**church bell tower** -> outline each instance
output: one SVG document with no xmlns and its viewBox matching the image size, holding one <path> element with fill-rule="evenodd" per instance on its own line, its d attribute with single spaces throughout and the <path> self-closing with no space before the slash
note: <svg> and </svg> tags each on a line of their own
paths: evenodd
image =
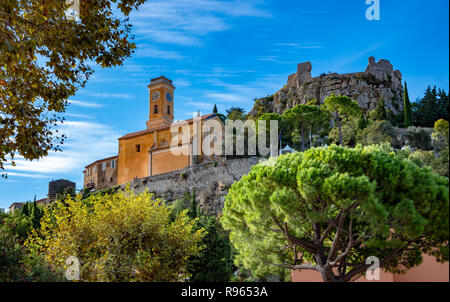
<svg viewBox="0 0 450 302">
<path fill-rule="evenodd" d="M 171 80 L 161 75 L 160 77 L 152 79 L 148 86 L 149 90 L 149 102 L 150 106 L 149 110 L 149 119 L 146 124 L 147 124 L 147 129 L 154 129 L 166 126 L 170 126 L 173 120 L 174 102 L 174 97 L 173 93 L 175 89 L 173 85 Z"/>
</svg>

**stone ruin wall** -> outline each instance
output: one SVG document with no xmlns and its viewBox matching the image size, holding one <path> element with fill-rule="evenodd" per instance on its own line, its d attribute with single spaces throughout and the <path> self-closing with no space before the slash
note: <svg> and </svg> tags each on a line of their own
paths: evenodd
<svg viewBox="0 0 450 302">
<path fill-rule="evenodd" d="M 256 100 L 252 110 L 249 113 L 250 116 L 256 116 L 262 113 L 266 113 L 275 112 L 280 114 L 298 104 L 305 104 L 314 99 L 323 104 L 325 98 L 331 94 L 340 95 L 338 94 L 346 95 L 358 102 L 363 111 L 371 110 L 375 109 L 378 102 L 383 98 L 387 108 L 392 110 L 396 114 L 402 113 L 403 107 L 403 96 L 402 75 L 399 70 L 394 70 L 393 66 L 388 60 L 380 59 L 377 63 L 374 57 L 370 57 L 368 66 L 364 72 L 360 72 L 344 74 L 331 73 L 312 78 L 311 73 L 312 67 L 310 62 L 297 64 L 297 72 L 289 76 L 287 83 L 284 87 L 273 95 L 273 98 L 263 98 Z"/>
<path fill-rule="evenodd" d="M 205 213 L 214 214 L 220 213 L 224 205 L 225 197 L 229 188 L 232 184 L 250 171 L 252 166 L 258 163 L 260 159 L 255 157 L 250 158 L 232 159 L 214 163 L 214 162 L 203 163 L 167 173 L 134 180 L 129 183 L 132 190 L 136 193 L 141 193 L 146 190 L 167 201 L 171 202 L 177 199 L 182 199 L 186 192 L 191 192 L 195 188 L 196 199 L 201 208 Z M 127 183 L 120 186 L 119 190 L 124 190 L 128 184 Z"/>
</svg>

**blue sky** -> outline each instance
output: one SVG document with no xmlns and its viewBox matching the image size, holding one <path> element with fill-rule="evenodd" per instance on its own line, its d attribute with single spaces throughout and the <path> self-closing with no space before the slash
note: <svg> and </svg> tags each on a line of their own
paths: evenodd
<svg viewBox="0 0 450 302">
<path fill-rule="evenodd" d="M 8 179 L 0 179 L 0 208 L 6 208 L 13 202 L 45 197 L 49 180 L 63 178 L 76 181 L 78 190 L 82 188 L 83 167 L 95 160 L 117 154 L 117 138 L 127 133 L 145 129 L 145 122 L 148 118 L 148 86 L 150 79 L 162 74 L 173 80 L 176 87 L 174 98 L 175 119 L 186 119 L 192 117 L 192 112 L 210 113 L 215 103 L 222 112 L 232 106 L 239 106 L 248 111 L 252 106 L 254 98 L 272 94 L 285 85 L 288 75 L 295 72 L 297 63 L 311 61 L 313 77 L 328 72 L 346 73 L 365 70 L 369 56 L 387 59 L 400 71 L 407 82 L 410 96 L 413 100 L 421 96 L 428 85 L 435 85 L 448 91 L 449 75 L 449 4 L 447 0 L 420 1 L 380 0 L 381 21 L 368 21 L 365 17 L 367 6 L 364 0 L 327 1 L 293 0 L 241 1 L 173 0 L 150 1 L 131 17 L 138 50 L 119 68 L 98 70 L 85 87 L 70 99 L 71 103 L 66 114 L 67 122 L 60 128 L 69 136 L 61 151 L 39 161 L 29 162 L 18 158 L 16 167 L 8 167 Z"/>
</svg>

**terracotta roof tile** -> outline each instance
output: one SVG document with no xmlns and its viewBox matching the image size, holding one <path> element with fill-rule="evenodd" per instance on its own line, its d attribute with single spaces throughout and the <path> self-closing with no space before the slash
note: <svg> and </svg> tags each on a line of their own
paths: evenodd
<svg viewBox="0 0 450 302">
<path fill-rule="evenodd" d="M 109 160 L 117 158 L 117 154 L 116 156 L 113 156 L 106 158 L 98 160 L 97 160 L 94 162 L 84 167 L 87 168 L 99 162 L 106 161 L 104 160 Z"/>
</svg>

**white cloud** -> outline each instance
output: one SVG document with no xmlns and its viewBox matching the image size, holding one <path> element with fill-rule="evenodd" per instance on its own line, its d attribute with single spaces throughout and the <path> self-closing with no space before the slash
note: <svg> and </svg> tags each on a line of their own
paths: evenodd
<svg viewBox="0 0 450 302">
<path fill-rule="evenodd" d="M 20 173 L 14 172 L 8 172 L 7 175 L 8 177 L 12 176 L 18 177 L 33 178 L 43 178 L 47 177 L 45 175 L 35 174 Z M 11 180 L 8 178 L 8 182 L 19 182 L 16 180 Z"/>
<path fill-rule="evenodd" d="M 162 59 L 171 60 L 181 60 L 185 58 L 185 57 L 177 52 L 173 51 L 171 51 L 161 50 L 148 45 L 139 45 L 135 53 L 136 58 L 137 57 L 145 57 Z"/>
<path fill-rule="evenodd" d="M 69 104 L 76 106 L 90 108 L 98 108 L 103 107 L 103 104 L 96 103 L 92 102 L 81 101 L 77 100 L 69 100 Z"/>
<path fill-rule="evenodd" d="M 186 104 L 193 106 L 195 108 L 208 110 L 212 111 L 214 104 L 212 103 L 195 102 L 194 102 L 189 102 Z"/>
<path fill-rule="evenodd" d="M 95 97 L 106 98 L 112 98 L 127 99 L 131 99 L 134 97 L 130 94 L 124 93 L 104 93 L 94 92 L 90 92 L 89 94 Z"/>
<path fill-rule="evenodd" d="M 367 58 L 367 56 L 372 54 L 372 53 L 383 45 L 383 43 L 381 42 L 375 43 L 377 44 L 372 45 L 365 49 L 353 52 L 354 53 L 348 53 L 342 58 L 337 58 L 338 60 L 334 62 L 331 62 L 331 69 L 334 71 L 338 71 L 343 68 L 363 58 Z"/>
<path fill-rule="evenodd" d="M 65 112 L 64 115 L 66 117 L 72 117 L 77 118 L 88 119 L 92 118 L 92 116 L 84 114 L 72 113 Z"/>
<path fill-rule="evenodd" d="M 131 22 L 133 23 L 138 40 L 187 46 L 201 45 L 203 37 L 211 33 L 228 30 L 233 24 L 232 18 L 245 17 L 251 17 L 268 18 L 272 15 L 266 10 L 260 8 L 256 2 L 250 3 L 245 3 L 239 0 L 231 1 L 187 0 L 157 0 L 150 1 L 141 6 L 138 11 L 131 13 Z"/>
<path fill-rule="evenodd" d="M 220 101 L 225 102 L 229 102 L 233 103 L 241 101 L 243 96 L 238 94 L 228 93 L 208 93 L 207 92 L 206 97 Z"/>
<path fill-rule="evenodd" d="M 300 43 L 292 42 L 288 42 L 286 43 L 276 43 L 275 46 L 284 47 L 290 47 L 296 49 L 319 49 L 323 48 L 323 46 L 316 42 L 304 42 Z"/>
<path fill-rule="evenodd" d="M 120 133 L 108 125 L 102 124 L 96 122 L 78 121 L 66 121 L 57 129 L 68 137 L 62 147 L 63 152 L 49 152 L 48 156 L 39 160 L 29 161 L 20 156 L 15 159 L 16 166 L 6 165 L 6 173 L 11 176 L 40 178 L 43 177 L 52 177 L 59 174 L 77 173 L 81 174 L 85 166 L 94 161 L 99 159 L 117 154 L 118 145 L 117 138 L 121 136 Z"/>
<path fill-rule="evenodd" d="M 243 82 L 239 84 L 231 84 L 218 79 L 209 79 L 208 81 L 211 85 L 215 86 L 214 91 L 203 91 L 205 100 L 213 104 L 215 103 L 222 108 L 226 107 L 237 106 L 241 107 L 248 111 L 252 107 L 254 98 L 260 98 L 274 93 L 280 89 L 285 83 L 288 75 L 272 74 L 268 74 L 257 78 L 249 82 Z"/>
</svg>

